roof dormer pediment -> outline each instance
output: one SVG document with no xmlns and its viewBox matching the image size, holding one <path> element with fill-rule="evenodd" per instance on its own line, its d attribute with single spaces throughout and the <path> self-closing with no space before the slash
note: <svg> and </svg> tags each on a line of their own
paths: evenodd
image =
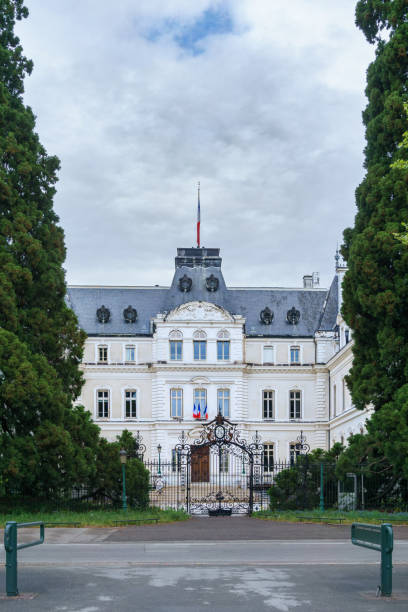
<svg viewBox="0 0 408 612">
<path fill-rule="evenodd" d="M 226 310 L 214 304 L 206 302 L 194 301 L 179 306 L 168 313 L 164 320 L 167 322 L 176 322 L 183 321 L 187 322 L 191 321 L 198 322 L 234 322 L 233 316 Z"/>
</svg>

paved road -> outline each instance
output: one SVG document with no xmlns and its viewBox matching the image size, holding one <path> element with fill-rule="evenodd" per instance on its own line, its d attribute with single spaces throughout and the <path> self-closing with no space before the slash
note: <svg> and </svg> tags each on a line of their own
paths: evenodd
<svg viewBox="0 0 408 612">
<path fill-rule="evenodd" d="M 0 600 L 0 610 L 7 612 L 103 612 L 196 612 L 201 612 L 210 608 L 217 612 L 265 611 L 296 612 L 301 607 L 311 612 L 377 612 L 393 609 L 406 612 L 408 608 L 408 539 L 396 539 L 394 558 L 394 599 L 390 601 L 374 598 L 379 579 L 379 553 L 352 546 L 349 540 L 350 528 L 309 525 L 272 524 L 252 519 L 198 519 L 173 525 L 160 525 L 166 532 L 161 541 L 156 541 L 155 526 L 112 529 L 46 529 L 46 544 L 19 552 L 19 584 L 21 593 L 37 593 L 33 600 Z M 263 525 L 267 538 L 252 537 Z M 28 529 L 22 536 L 23 540 L 33 539 L 34 531 Z M 4 592 L 4 567 L 0 571 L 0 592 Z M 315 538 L 316 528 L 322 539 Z M 4 563 L 4 554 L 1 550 L 0 560 Z"/>
</svg>

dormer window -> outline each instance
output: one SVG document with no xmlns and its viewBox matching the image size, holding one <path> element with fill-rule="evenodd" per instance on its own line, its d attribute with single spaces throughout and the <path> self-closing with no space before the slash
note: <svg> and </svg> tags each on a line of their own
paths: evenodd
<svg viewBox="0 0 408 612">
<path fill-rule="evenodd" d="M 273 346 L 264 346 L 263 349 L 263 364 L 273 364 L 274 362 L 274 350 Z"/>
<path fill-rule="evenodd" d="M 290 362 L 292 365 L 296 365 L 300 364 L 300 347 L 298 346 L 291 346 L 290 349 Z"/>
<path fill-rule="evenodd" d="M 125 361 L 128 362 L 135 362 L 135 346 L 133 345 L 127 345 L 125 348 Z"/>
<path fill-rule="evenodd" d="M 107 363 L 108 361 L 108 347 L 105 345 L 99 345 L 98 348 L 98 362 L 101 363 Z"/>
</svg>

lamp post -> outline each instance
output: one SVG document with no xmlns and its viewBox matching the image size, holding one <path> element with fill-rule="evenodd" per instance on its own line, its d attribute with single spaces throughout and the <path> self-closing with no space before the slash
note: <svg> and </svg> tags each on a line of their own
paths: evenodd
<svg viewBox="0 0 408 612">
<path fill-rule="evenodd" d="M 122 508 L 125 513 L 127 510 L 126 486 L 126 482 L 125 469 L 127 458 L 127 452 L 123 449 L 119 452 L 120 457 L 120 461 L 122 466 Z"/>
<path fill-rule="evenodd" d="M 157 446 L 158 456 L 158 475 L 161 476 L 161 452 L 162 448 L 160 444 Z"/>
<path fill-rule="evenodd" d="M 303 465 L 304 474 L 303 475 L 303 509 L 305 509 L 307 504 L 307 484 L 308 462 L 308 454 L 310 450 L 310 445 L 306 441 L 306 437 L 303 433 L 302 429 L 297 439 L 297 442 L 295 446 L 297 453 L 304 456 Z"/>
</svg>

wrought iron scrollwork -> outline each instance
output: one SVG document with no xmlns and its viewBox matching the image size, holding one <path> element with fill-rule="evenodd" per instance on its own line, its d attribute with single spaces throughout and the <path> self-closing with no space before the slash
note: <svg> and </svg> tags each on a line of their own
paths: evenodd
<svg viewBox="0 0 408 612">
<path fill-rule="evenodd" d="M 105 323 L 109 322 L 111 314 L 109 309 L 103 305 L 101 307 L 97 309 L 96 314 L 97 318 L 100 323 Z"/>
<path fill-rule="evenodd" d="M 303 430 L 301 430 L 300 434 L 297 438 L 297 443 L 296 441 L 295 447 L 296 451 L 297 451 L 302 454 L 308 454 L 310 451 L 310 446 L 306 441 L 306 437 L 303 433 Z"/>
<path fill-rule="evenodd" d="M 210 446 L 227 447 L 234 446 L 240 449 L 249 455 L 253 455 L 254 449 L 252 444 L 248 444 L 247 440 L 242 437 L 240 432 L 237 428 L 237 424 L 233 423 L 219 412 L 215 418 L 207 424 L 203 424 L 203 428 L 198 438 L 194 440 L 193 446 L 195 447 Z"/>
<path fill-rule="evenodd" d="M 136 434 L 136 436 L 134 436 L 135 441 L 135 445 L 136 457 L 141 460 L 143 461 L 143 458 L 146 451 L 146 446 L 143 442 L 143 438 L 138 430 Z"/>
</svg>

